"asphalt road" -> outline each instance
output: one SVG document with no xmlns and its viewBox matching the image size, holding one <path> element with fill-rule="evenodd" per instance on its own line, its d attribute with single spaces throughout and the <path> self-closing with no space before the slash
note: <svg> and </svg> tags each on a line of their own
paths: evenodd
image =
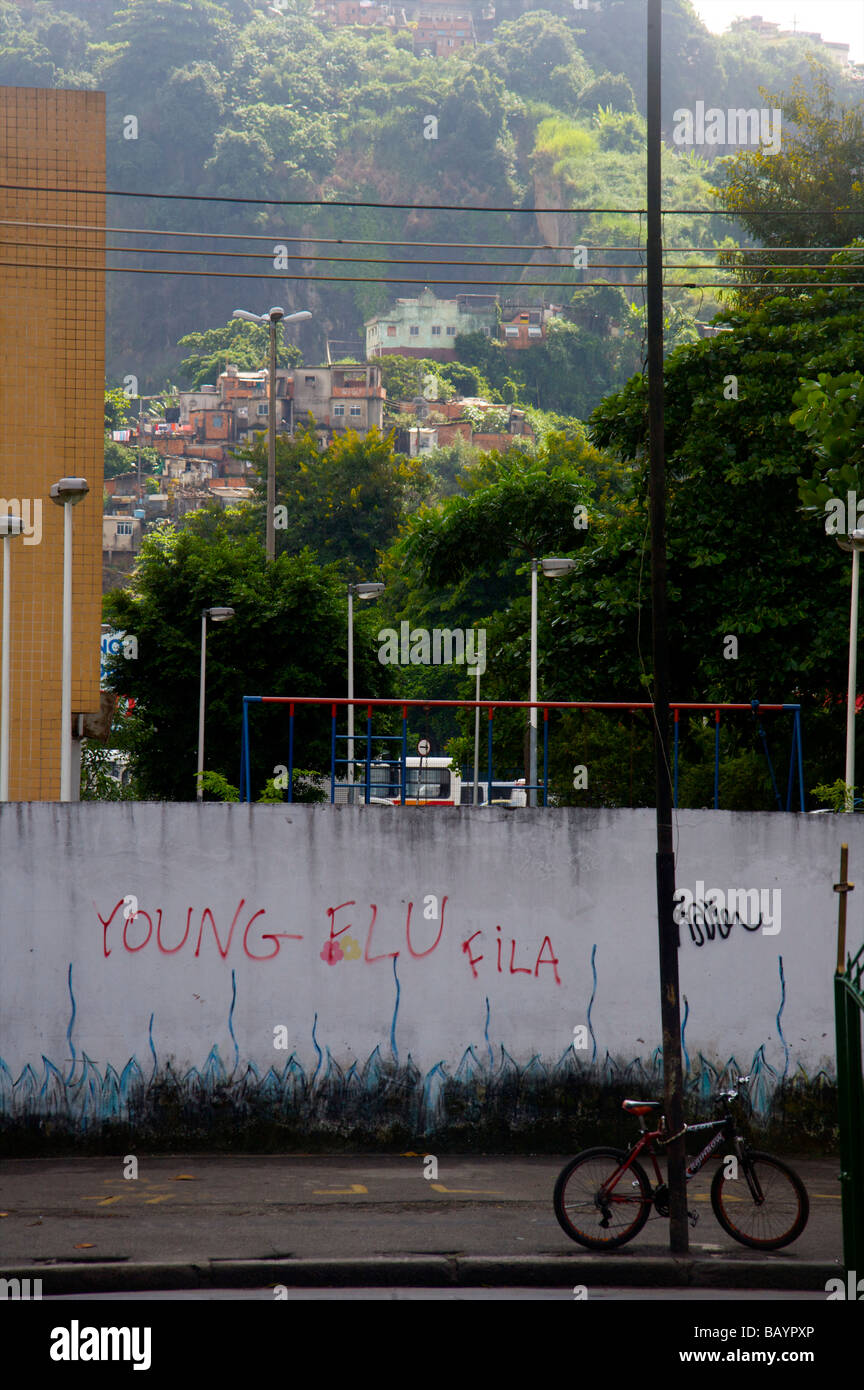
<svg viewBox="0 0 864 1390">
<path fill-rule="evenodd" d="M 458 1283 L 549 1286 L 583 1283 L 596 1287 L 725 1281 L 731 1287 L 824 1289 L 825 1269 L 836 1274 L 842 1251 L 838 1161 L 790 1160 L 811 1194 L 811 1217 L 803 1236 L 782 1252 L 758 1253 L 736 1244 L 719 1227 L 709 1206 L 710 1166 L 691 1183 L 690 1206 L 701 1218 L 691 1234 L 690 1262 L 678 1260 L 669 1276 L 668 1222 L 653 1215 L 640 1236 L 617 1253 L 593 1254 L 572 1243 L 559 1228 L 552 1209 L 553 1182 L 567 1157 L 473 1157 L 437 1155 L 437 1176 L 420 1152 L 395 1156 L 137 1157 L 137 1177 L 123 1177 L 133 1167 L 123 1157 L 4 1161 L 0 1168 L 0 1274 L 42 1275 L 45 1294 L 140 1288 L 148 1268 L 155 1288 L 289 1284 L 411 1286 Z"/>
</svg>

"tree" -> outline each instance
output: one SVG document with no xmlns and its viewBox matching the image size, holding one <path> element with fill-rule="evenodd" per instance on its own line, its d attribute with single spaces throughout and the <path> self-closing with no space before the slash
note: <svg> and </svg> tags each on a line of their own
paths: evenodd
<svg viewBox="0 0 864 1390">
<path fill-rule="evenodd" d="M 517 577 L 519 569 L 536 553 L 566 553 L 580 545 L 586 534 L 579 508 L 590 506 L 594 489 L 587 469 L 599 461 L 598 453 L 582 438 L 568 440 L 562 435 L 550 434 L 532 456 L 515 446 L 505 453 L 492 451 L 461 476 L 462 492 L 447 497 L 435 507 L 424 507 L 408 517 L 398 539 L 385 558 L 383 572 L 388 586 L 386 608 L 394 617 L 470 626 L 505 606 L 524 590 L 524 580 Z"/>
<path fill-rule="evenodd" d="M 214 383 L 229 362 L 243 372 L 260 370 L 269 365 L 269 327 L 233 318 L 223 327 L 190 333 L 178 339 L 178 346 L 188 349 L 188 354 L 180 364 L 180 369 L 188 382 L 190 390 L 196 390 L 205 382 Z M 289 368 L 302 365 L 303 355 L 295 344 L 286 342 L 284 333 L 277 333 L 277 366 Z"/>
<path fill-rule="evenodd" d="M 816 380 L 803 380 L 791 399 L 798 408 L 789 418 L 793 426 L 808 437 L 813 455 L 813 469 L 811 477 L 799 476 L 799 494 L 804 507 L 827 516 L 825 529 L 833 519 L 833 534 L 846 535 L 858 526 L 857 506 L 854 517 L 847 515 L 848 492 L 860 493 L 864 501 L 864 377 L 859 371 L 836 374 L 821 372 Z"/>
<path fill-rule="evenodd" d="M 145 537 L 129 587 L 106 595 L 103 614 L 113 627 L 137 636 L 137 660 L 112 659 L 109 687 L 136 699 L 136 727 L 130 738 L 135 773 L 142 797 L 188 801 L 195 797 L 201 610 L 215 604 L 234 607 L 236 618 L 210 630 L 207 657 L 206 767 L 235 782 L 239 761 L 242 696 L 253 692 L 331 696 L 346 690 L 346 605 L 344 581 L 332 566 L 320 567 L 309 550 L 268 563 L 258 538 L 233 536 L 225 518 L 194 515 L 182 531 L 167 523 Z M 279 705 L 256 711 L 251 776 L 256 789 L 274 776 L 274 766 L 288 763 L 288 716 Z M 389 694 L 388 671 L 377 660 L 371 635 L 356 643 L 357 688 L 372 697 Z M 319 770 L 329 766 L 329 714 L 307 714 L 303 720 L 303 767 Z M 375 614 L 357 614 L 360 635 L 375 623 Z"/>
<path fill-rule="evenodd" d="M 294 438 L 277 438 L 276 475 L 276 552 L 296 553 L 308 546 L 318 551 L 324 561 L 337 562 L 345 574 L 358 579 L 369 579 L 378 567 L 380 553 L 390 544 L 406 511 L 417 503 L 431 485 L 419 460 L 409 460 L 394 452 L 391 435 L 383 436 L 373 428 L 362 439 L 353 429 L 333 438 L 326 450 L 319 452 L 314 425 L 299 429 Z M 241 455 L 254 465 L 258 474 L 256 508 L 251 509 L 262 532 L 266 499 L 266 439 L 262 434 L 253 448 Z"/>
<path fill-rule="evenodd" d="M 837 105 L 833 94 L 837 75 L 812 58 L 810 62 L 815 91 L 810 94 L 801 79 L 796 77 L 789 94 L 771 95 L 763 91 L 764 102 L 782 112 L 783 134 L 780 149 L 775 153 L 761 145 L 726 159 L 726 183 L 714 193 L 724 208 L 737 214 L 755 240 L 767 247 L 842 247 L 852 238 L 864 210 L 864 113 L 860 105 Z M 749 250 L 739 254 L 727 253 L 721 259 L 755 282 L 787 281 L 789 272 L 772 273 L 762 269 L 779 259 Z M 795 257 L 795 264 L 825 261 L 825 255 L 815 251 L 811 256 Z"/>
</svg>

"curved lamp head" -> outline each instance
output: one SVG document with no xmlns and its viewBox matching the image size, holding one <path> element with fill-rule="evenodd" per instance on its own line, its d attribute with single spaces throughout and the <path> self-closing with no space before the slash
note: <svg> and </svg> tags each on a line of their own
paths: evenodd
<svg viewBox="0 0 864 1390">
<path fill-rule="evenodd" d="M 555 579 L 563 577 L 575 568 L 575 560 L 565 557 L 550 557 L 541 559 L 540 563 L 544 576 Z"/>
<path fill-rule="evenodd" d="M 235 609 L 228 607 L 212 607 L 202 611 L 212 621 L 217 622 L 229 620 L 235 616 Z"/>
<path fill-rule="evenodd" d="M 64 477 L 50 487 L 50 499 L 60 506 L 68 505 L 77 505 L 89 491 L 89 486 L 85 478 L 78 477 Z"/>
<path fill-rule="evenodd" d="M 864 529 L 856 529 L 846 537 L 836 536 L 835 538 L 840 548 L 848 553 L 864 550 Z"/>
<path fill-rule="evenodd" d="M 376 598 L 384 592 L 386 586 L 381 582 L 363 582 L 351 586 L 351 591 L 360 599 L 371 599 Z"/>
<path fill-rule="evenodd" d="M 4 537 L 8 536 L 21 535 L 23 531 L 23 518 L 17 515 L 11 514 L 6 515 L 0 515 L 0 536 Z"/>
</svg>

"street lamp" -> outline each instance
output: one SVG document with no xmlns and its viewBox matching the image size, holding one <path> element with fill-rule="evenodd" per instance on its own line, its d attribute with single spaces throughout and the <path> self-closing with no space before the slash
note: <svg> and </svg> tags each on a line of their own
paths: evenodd
<svg viewBox="0 0 864 1390">
<path fill-rule="evenodd" d="M 71 667 L 72 663 L 72 508 L 80 502 L 90 490 L 86 479 L 79 477 L 64 477 L 50 487 L 50 499 L 64 510 L 63 586 L 62 676 L 61 689 L 61 758 L 60 801 L 72 801 Z"/>
<path fill-rule="evenodd" d="M 845 780 L 847 788 L 845 811 L 850 812 L 854 809 L 855 748 L 855 731 L 854 727 L 857 675 L 858 605 L 859 583 L 859 553 L 864 547 L 864 530 L 858 529 L 851 532 L 847 539 L 836 538 L 841 548 L 852 553 L 852 565 L 847 700 Z"/>
<path fill-rule="evenodd" d="M 203 789 L 202 780 L 204 764 L 204 733 L 207 619 L 216 622 L 231 620 L 235 615 L 235 610 L 230 607 L 210 607 L 202 610 L 199 702 L 199 715 L 197 785 L 196 797 L 199 802 L 203 801 Z"/>
<path fill-rule="evenodd" d="M 349 800 L 353 805 L 353 792 L 354 770 L 353 762 L 354 750 L 354 708 L 352 703 L 354 696 L 353 624 L 353 602 L 354 596 L 362 600 L 371 600 L 380 596 L 385 591 L 385 585 L 381 582 L 362 582 L 347 585 L 348 600 L 348 770 Z"/>
<path fill-rule="evenodd" d="M 268 423 L 268 449 L 267 504 L 265 530 L 267 563 L 275 561 L 275 455 L 276 433 L 276 326 L 281 320 L 286 323 L 311 318 L 311 311 L 298 311 L 286 316 L 282 307 L 274 306 L 266 315 L 257 315 L 247 310 L 234 310 L 232 317 L 262 325 L 269 324 L 270 342 L 268 393 L 269 400 Z"/>
<path fill-rule="evenodd" d="M 5 802 L 9 800 L 10 692 L 10 553 L 9 544 L 12 536 L 23 534 L 23 520 L 21 516 L 9 514 L 0 517 L 0 535 L 3 539 L 3 571 L 2 624 L 2 676 L 0 680 L 0 801 Z"/>
<path fill-rule="evenodd" d="M 529 699 L 532 704 L 529 715 L 529 805 L 535 808 L 537 804 L 537 710 L 535 704 L 537 700 L 537 655 L 538 595 L 537 586 L 538 564 L 547 578 L 560 579 L 575 568 L 575 560 L 564 557 L 548 557 L 540 560 L 532 557 L 531 566 L 531 632 L 530 655 L 530 690 Z"/>
</svg>

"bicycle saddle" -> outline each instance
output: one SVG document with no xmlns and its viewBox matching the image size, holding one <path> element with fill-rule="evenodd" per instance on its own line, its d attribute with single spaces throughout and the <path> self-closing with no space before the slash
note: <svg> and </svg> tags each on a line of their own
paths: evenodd
<svg viewBox="0 0 864 1390">
<path fill-rule="evenodd" d="M 646 1115 L 661 1108 L 661 1102 L 643 1101 L 625 1099 L 622 1103 L 622 1109 L 631 1113 L 638 1115 Z"/>
</svg>

